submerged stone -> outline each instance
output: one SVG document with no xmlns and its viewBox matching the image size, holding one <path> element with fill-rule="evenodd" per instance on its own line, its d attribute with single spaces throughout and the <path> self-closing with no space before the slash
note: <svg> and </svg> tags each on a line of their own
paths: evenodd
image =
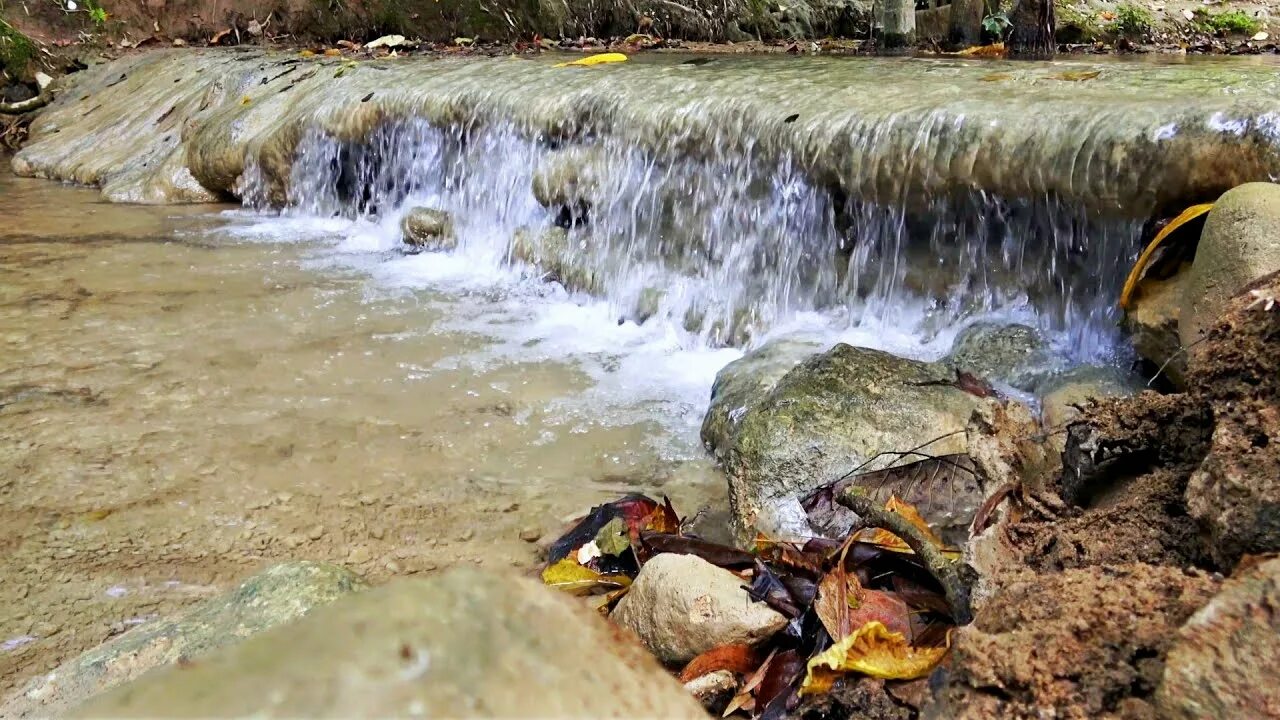
<svg viewBox="0 0 1280 720">
<path fill-rule="evenodd" d="M 452 218 L 447 212 L 432 208 L 416 207 L 409 210 L 401 220 L 401 229 L 404 242 L 409 245 L 431 251 L 449 250 L 456 246 L 457 240 L 454 234 Z"/>
<path fill-rule="evenodd" d="M 642 717 L 705 718 L 702 708 L 639 645 L 571 598 L 523 577 L 501 577 L 473 570 L 456 570 L 428 579 L 402 579 L 326 607 L 297 622 L 260 635 L 186 667 L 161 670 L 78 708 L 75 717 L 313 717 L 358 718 L 427 716 L 434 717 Z"/>
<path fill-rule="evenodd" d="M 1034 328 L 1019 324 L 1000 324 L 983 322 L 972 325 L 957 335 L 946 363 L 990 381 L 1002 383 L 1027 392 L 1034 391 L 1038 382 L 1055 369 L 1055 361 L 1042 334 Z"/>
<path fill-rule="evenodd" d="M 6 717 L 30 715 L 45 716 L 60 715 L 94 695 L 134 679 L 155 668 L 170 666 L 182 660 L 197 660 L 218 649 L 230 645 L 306 615 L 313 610 L 366 587 L 361 579 L 346 569 L 326 563 L 298 561 L 273 566 L 248 579 L 232 591 L 200 602 L 172 618 L 143 624 L 33 680 L 0 711 Z"/>
</svg>

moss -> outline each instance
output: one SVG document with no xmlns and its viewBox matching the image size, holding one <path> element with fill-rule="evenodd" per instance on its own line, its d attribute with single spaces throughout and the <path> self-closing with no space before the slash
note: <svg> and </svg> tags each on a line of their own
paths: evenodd
<svg viewBox="0 0 1280 720">
<path fill-rule="evenodd" d="M 1214 34 L 1254 34 L 1262 27 L 1260 22 L 1243 11 L 1239 10 L 1233 10 L 1213 15 L 1203 11 L 1198 12 L 1194 25 L 1203 32 Z"/>
<path fill-rule="evenodd" d="M 1083 12 L 1068 2 L 1058 2 L 1055 7 L 1056 21 L 1055 39 L 1061 43 L 1074 44 L 1094 42 L 1101 37 L 1103 33 L 1094 15 Z"/>
<path fill-rule="evenodd" d="M 26 74 L 30 62 L 36 55 L 36 48 L 33 42 L 6 22 L 0 18 L 0 67 L 11 76 L 17 78 L 23 78 Z"/>
<path fill-rule="evenodd" d="M 1116 19 L 1114 23 L 1114 30 L 1118 36 L 1132 40 L 1142 40 L 1151 33 L 1155 21 L 1149 10 L 1135 5 L 1126 3 L 1118 6 L 1116 12 Z"/>
</svg>

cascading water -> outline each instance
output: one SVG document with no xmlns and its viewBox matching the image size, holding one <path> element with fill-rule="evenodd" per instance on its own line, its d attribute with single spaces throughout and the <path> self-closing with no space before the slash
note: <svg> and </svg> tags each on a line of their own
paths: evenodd
<svg viewBox="0 0 1280 720">
<path fill-rule="evenodd" d="M 520 269 L 608 302 L 607 321 L 669 327 L 684 348 L 752 347 L 768 337 L 801 329 L 921 356 L 941 356 L 958 326 L 990 315 L 1038 325 L 1076 363 L 1111 358 L 1116 290 L 1149 220 L 1245 181 L 1280 177 L 1280 82 L 1267 66 L 977 63 L 940 60 L 728 59 L 694 65 L 667 58 L 641 59 L 611 68 L 557 68 L 550 59 L 374 60 L 355 67 L 255 52 L 233 54 L 212 51 L 130 58 L 86 73 L 87 100 L 63 97 L 33 127 L 33 141 L 14 163 L 17 171 L 100 184 L 110 198 L 139 201 L 237 197 L 252 207 L 298 218 L 344 218 L 356 237 L 346 247 L 388 252 L 400 247 L 398 220 L 416 205 L 449 212 L 459 247 L 423 262 L 464 264 L 472 272 Z M 122 139 L 117 148 L 99 143 L 106 126 Z"/>
<path fill-rule="evenodd" d="M 774 163 L 737 153 L 712 153 L 709 158 L 647 152 L 613 136 L 586 139 L 590 151 L 573 157 L 587 165 L 562 169 L 592 180 L 581 192 L 582 209 L 542 207 L 532 191 L 539 173 L 554 172 L 564 144 L 525 135 L 509 124 L 473 130 L 442 128 L 418 119 L 381 125 L 361 141 L 343 141 L 313 128 L 302 137 L 291 172 L 287 212 L 324 217 L 341 216 L 390 225 L 414 205 L 445 209 L 455 218 L 462 251 L 503 263 L 550 254 L 564 284 L 605 297 L 622 318 L 683 324 L 701 343 L 744 345 L 801 314 L 821 311 L 841 323 L 905 323 L 926 339 L 943 329 L 992 313 L 1033 310 L 1044 329 L 1063 337 L 1076 360 L 1102 360 L 1110 348 L 1113 297 L 1136 248 L 1140 222 L 1092 219 L 1078 209 L 1051 201 L 1011 202 L 976 193 L 933 199 L 918 209 L 836 197 L 829 189 L 815 184 L 788 158 Z M 266 207 L 265 190 L 251 185 L 243 188 L 247 204 Z M 569 226 L 567 237 L 545 232 L 557 222 Z M 530 250 L 521 241 L 545 245 Z"/>
</svg>

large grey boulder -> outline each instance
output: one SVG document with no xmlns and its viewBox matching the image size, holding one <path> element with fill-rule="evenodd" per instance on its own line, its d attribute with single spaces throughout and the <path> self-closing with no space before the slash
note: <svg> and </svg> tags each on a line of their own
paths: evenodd
<svg viewBox="0 0 1280 720">
<path fill-rule="evenodd" d="M 610 616 L 615 622 L 635 632 L 656 657 L 667 663 L 684 663 L 704 652 L 725 644 L 759 644 L 786 626 L 787 619 L 761 602 L 755 602 L 744 589 L 744 583 L 739 577 L 696 556 L 667 553 L 655 556 L 644 565 L 631 588 Z"/>
<path fill-rule="evenodd" d="M 1181 343 L 1186 346 L 1200 339 L 1202 332 L 1210 326 L 1226 308 L 1229 301 L 1247 284 L 1265 275 L 1280 270 L 1280 184 L 1255 182 L 1241 185 L 1223 194 L 1210 211 L 1182 292 L 1178 326 Z"/>
<path fill-rule="evenodd" d="M 1228 581 L 1212 599 L 1183 625 L 1165 661 L 1163 677 L 1154 698 L 1161 717 L 1170 720 L 1197 720 L 1201 718 L 1253 718 L 1276 717 L 1280 712 L 1280 688 L 1275 674 L 1280 665 L 1280 583 L 1280 559 L 1272 559 Z"/>
<path fill-rule="evenodd" d="M 182 668 L 168 668 L 96 699 L 76 710 L 77 717 L 303 717 L 354 718 L 425 717 L 621 717 L 706 718 L 699 704 L 634 641 L 570 597 L 526 578 L 502 577 L 473 570 L 456 570 L 427 579 L 400 579 L 317 611 L 300 621 L 265 633 Z"/>
<path fill-rule="evenodd" d="M 710 405 L 701 428 L 701 437 L 705 445 L 721 460 L 732 445 L 732 439 L 746 412 L 760 402 L 780 379 L 801 362 L 821 351 L 823 347 L 815 341 L 782 339 L 768 343 L 725 366 L 717 375 L 711 391 Z"/>
<path fill-rule="evenodd" d="M 713 446 L 727 471 L 732 509 L 743 530 L 756 529 L 776 537 L 805 537 L 813 534 L 798 499 L 862 465 L 879 453 L 906 452 L 935 440 L 924 450 L 933 456 L 964 452 L 967 448 L 964 430 L 974 410 L 991 401 L 955 387 L 955 370 L 943 364 L 914 361 L 880 351 L 839 344 L 824 353 L 811 356 L 782 375 L 757 401 L 740 405 L 729 412 L 737 419 L 733 432 Z M 970 503 L 974 498 L 947 498 L 947 504 Z M 883 460 L 867 467 L 872 469 L 893 463 Z M 920 508 L 929 520 L 930 507 Z"/>
<path fill-rule="evenodd" d="M 59 715 L 92 696 L 133 679 L 154 668 L 172 665 L 181 660 L 192 660 L 298 618 L 345 595 L 366 587 L 363 581 L 348 570 L 328 563 L 302 561 L 277 564 L 246 580 L 234 590 L 199 602 L 174 618 L 143 624 L 61 665 L 53 671 L 33 680 L 0 710 L 0 717 Z"/>
</svg>

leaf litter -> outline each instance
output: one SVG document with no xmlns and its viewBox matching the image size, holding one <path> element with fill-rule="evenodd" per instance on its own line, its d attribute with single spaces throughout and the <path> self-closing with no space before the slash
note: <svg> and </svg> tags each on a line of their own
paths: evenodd
<svg viewBox="0 0 1280 720">
<path fill-rule="evenodd" d="M 633 493 L 593 508 L 551 545 L 542 578 L 548 586 L 588 598 L 606 616 L 650 559 L 662 553 L 691 554 L 741 577 L 745 599 L 766 604 L 790 622 L 758 646 L 730 642 L 702 653 L 683 666 L 671 668 L 683 684 L 722 670 L 737 677 L 737 689 L 724 707 L 711 708 L 727 717 L 781 718 L 804 702 L 804 698 L 830 692 L 842 679 L 873 678 L 883 682 L 907 682 L 927 675 L 945 658 L 955 621 L 946 589 L 906 541 L 887 530 L 853 522 L 841 541 L 818 537 L 799 544 L 758 535 L 750 551 L 716 543 L 686 533 L 671 502 Z M 972 472 L 969 458 L 946 457 L 926 460 L 926 467 L 897 466 L 870 479 L 885 482 L 906 477 L 926 485 L 942 476 Z M 959 551 L 946 545 L 913 505 L 890 493 L 882 509 L 905 520 L 914 533 L 953 561 Z M 840 489 L 828 488 L 827 497 L 840 498 Z"/>
</svg>

